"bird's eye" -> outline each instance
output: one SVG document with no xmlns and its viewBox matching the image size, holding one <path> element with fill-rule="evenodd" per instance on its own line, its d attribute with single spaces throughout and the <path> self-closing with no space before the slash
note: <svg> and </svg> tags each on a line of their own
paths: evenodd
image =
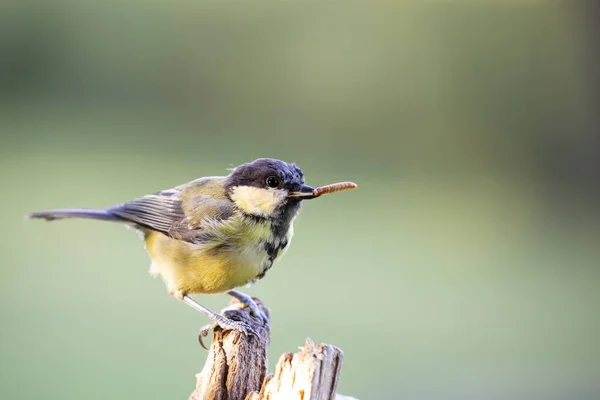
<svg viewBox="0 0 600 400">
<path fill-rule="evenodd" d="M 270 176 L 266 179 L 266 183 L 269 187 L 274 188 L 278 186 L 279 186 L 280 181 L 278 177 L 274 176 Z"/>
</svg>

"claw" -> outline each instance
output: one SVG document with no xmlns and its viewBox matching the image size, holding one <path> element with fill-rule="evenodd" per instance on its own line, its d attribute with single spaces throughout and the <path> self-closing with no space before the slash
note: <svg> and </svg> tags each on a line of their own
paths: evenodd
<svg viewBox="0 0 600 400">
<path fill-rule="evenodd" d="M 202 327 L 200 329 L 198 340 L 200 344 L 204 349 L 208 351 L 209 350 L 204 343 L 203 338 L 208 336 L 209 334 L 217 325 L 217 324 L 212 323 L 214 324 L 209 324 Z"/>
<path fill-rule="evenodd" d="M 269 325 L 269 320 L 267 316 L 261 311 L 259 311 L 259 316 L 264 325 Z"/>
<path fill-rule="evenodd" d="M 251 302 L 253 303 L 247 305 L 250 310 L 250 314 L 255 317 L 259 318 L 263 323 L 264 324 L 268 325 L 269 321 L 267 317 L 260 309 L 255 302 Z"/>
<path fill-rule="evenodd" d="M 224 317 L 218 314 L 214 322 L 211 324 L 201 327 L 198 338 L 200 344 L 204 349 L 208 350 L 203 341 L 203 338 L 208 336 L 208 334 L 218 326 L 224 330 L 236 330 L 241 332 L 245 334 L 246 336 L 251 335 L 258 336 L 258 334 L 248 325 L 242 322 L 232 320 Z"/>
<path fill-rule="evenodd" d="M 260 318 L 261 321 L 263 325 L 268 326 L 269 326 L 269 320 L 265 314 L 259 310 L 258 313 L 258 315 L 252 314 L 254 316 Z"/>
<path fill-rule="evenodd" d="M 227 293 L 239 300 L 239 303 L 235 303 L 227 308 L 231 309 L 235 309 L 248 308 L 252 316 L 260 318 L 261 322 L 265 325 L 269 326 L 269 321 L 265 314 L 261 310 L 257 304 L 252 297 L 236 290 L 232 290 Z"/>
<path fill-rule="evenodd" d="M 265 314 L 263 313 L 255 302 L 248 303 L 250 304 L 242 303 L 235 303 L 221 310 L 222 315 L 225 311 L 234 310 L 239 310 L 243 308 L 249 308 L 251 316 L 259 318 L 264 325 L 269 325 L 269 320 Z"/>
</svg>

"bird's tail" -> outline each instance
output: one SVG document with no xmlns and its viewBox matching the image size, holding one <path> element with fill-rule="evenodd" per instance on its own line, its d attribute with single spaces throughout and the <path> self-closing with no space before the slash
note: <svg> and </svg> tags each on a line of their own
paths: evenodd
<svg viewBox="0 0 600 400">
<path fill-rule="evenodd" d="M 108 221 L 123 222 L 123 219 L 114 214 L 113 214 L 106 210 L 98 209 L 58 209 L 54 210 L 30 213 L 26 218 L 46 219 L 44 220 L 51 221 L 60 219 L 75 218 L 90 219 Z"/>
</svg>

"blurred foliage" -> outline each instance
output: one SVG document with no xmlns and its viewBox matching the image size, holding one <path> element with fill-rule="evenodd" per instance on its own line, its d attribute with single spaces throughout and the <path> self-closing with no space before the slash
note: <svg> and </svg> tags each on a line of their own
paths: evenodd
<svg viewBox="0 0 600 400">
<path fill-rule="evenodd" d="M 148 260 L 136 235 L 115 225 L 81 221 L 47 224 L 21 219 L 29 211 L 68 206 L 103 207 L 203 176 L 226 173 L 225 168 L 265 155 L 299 163 L 313 186 L 347 179 L 359 183 L 360 189 L 307 203 L 296 225 L 294 244 L 284 259 L 250 293 L 260 297 L 273 309 L 272 365 L 280 353 L 294 350 L 307 336 L 342 347 L 345 357 L 340 392 L 365 399 L 542 398 L 596 399 L 599 394 L 600 346 L 599 200 L 600 148 L 596 66 L 593 59 L 595 15 L 579 3 L 430 1 L 426 2 L 139 1 L 106 2 L 26 0 L 0 3 L 0 178 L 2 182 L 1 282 L 0 398 L 14 399 L 186 398 L 206 355 L 195 342 L 196 331 L 207 320 L 169 297 L 162 283 L 146 276 Z M 228 296 L 199 296 L 200 301 L 216 310 L 226 305 Z"/>
</svg>

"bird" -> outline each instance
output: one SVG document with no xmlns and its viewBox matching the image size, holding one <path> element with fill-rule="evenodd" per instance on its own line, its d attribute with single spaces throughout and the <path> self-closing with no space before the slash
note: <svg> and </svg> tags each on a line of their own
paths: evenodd
<svg viewBox="0 0 600 400">
<path fill-rule="evenodd" d="M 200 304 L 190 295 L 226 293 L 238 299 L 241 305 L 248 307 L 252 315 L 267 321 L 254 300 L 235 288 L 253 284 L 264 277 L 269 270 L 288 250 L 294 233 L 293 224 L 303 201 L 316 198 L 322 194 L 357 187 L 352 183 L 337 184 L 315 189 L 305 184 L 303 170 L 295 164 L 271 158 L 260 158 L 231 169 L 229 175 L 202 177 L 178 186 L 103 209 L 71 208 L 30 213 L 27 217 L 51 221 L 72 218 L 118 222 L 134 228 L 140 232 L 151 260 L 150 274 L 162 278 L 172 296 L 207 316 L 212 323 L 200 329 L 200 341 L 212 329 L 218 326 L 225 330 L 236 330 L 248 334 L 256 334 L 250 326 L 240 321 L 234 321 Z"/>
</svg>

